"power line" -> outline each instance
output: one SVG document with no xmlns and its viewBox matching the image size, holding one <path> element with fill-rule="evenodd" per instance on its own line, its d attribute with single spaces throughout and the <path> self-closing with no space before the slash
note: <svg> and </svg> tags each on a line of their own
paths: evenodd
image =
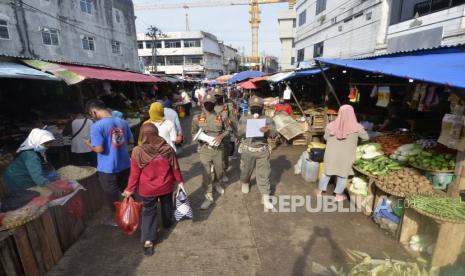
<svg viewBox="0 0 465 276">
<path fill-rule="evenodd" d="M 69 22 L 65 19 L 60 18 L 46 12 L 38 8 L 23 2 L 22 3 L 22 4 L 32 9 L 50 17 L 60 22 L 64 23 L 89 34 L 102 38 L 111 42 L 115 40 L 114 39 L 108 38 L 102 35 L 92 32 L 81 27 L 73 24 Z M 20 8 L 25 9 L 21 5 L 17 4 L 14 2 L 10 2 L 11 5 Z M 118 42 L 129 47 L 133 47 L 136 45 L 130 45 L 126 43 L 118 41 Z"/>
</svg>

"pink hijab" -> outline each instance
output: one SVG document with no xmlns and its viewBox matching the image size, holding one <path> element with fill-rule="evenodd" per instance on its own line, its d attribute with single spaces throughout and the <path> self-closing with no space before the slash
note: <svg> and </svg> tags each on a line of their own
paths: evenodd
<svg viewBox="0 0 465 276">
<path fill-rule="evenodd" d="M 330 134 L 336 136 L 337 139 L 343 139 L 347 138 L 347 136 L 351 134 L 356 133 L 363 129 L 363 125 L 359 124 L 356 118 L 353 107 L 349 105 L 343 105 L 339 108 L 338 115 L 336 120 L 328 124 L 328 128 L 330 132 Z"/>
</svg>

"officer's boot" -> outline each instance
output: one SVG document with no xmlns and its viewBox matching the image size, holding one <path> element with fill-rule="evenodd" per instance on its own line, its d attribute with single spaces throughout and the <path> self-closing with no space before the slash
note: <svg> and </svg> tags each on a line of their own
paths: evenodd
<svg viewBox="0 0 465 276">
<path fill-rule="evenodd" d="M 205 195 L 205 199 L 204 201 L 201 205 L 200 207 L 202 210 L 206 210 L 207 209 L 212 205 L 214 201 L 212 193 L 208 193 Z"/>
<path fill-rule="evenodd" d="M 214 186 L 215 190 L 220 194 L 224 194 L 225 192 L 224 188 L 222 187 L 220 183 L 216 183 Z"/>
<path fill-rule="evenodd" d="M 249 183 L 242 183 L 242 193 L 246 194 L 249 193 Z"/>
<path fill-rule="evenodd" d="M 225 183 L 229 182 L 229 179 L 226 174 L 226 169 L 223 173 L 223 175 L 221 180 L 224 184 Z"/>
</svg>

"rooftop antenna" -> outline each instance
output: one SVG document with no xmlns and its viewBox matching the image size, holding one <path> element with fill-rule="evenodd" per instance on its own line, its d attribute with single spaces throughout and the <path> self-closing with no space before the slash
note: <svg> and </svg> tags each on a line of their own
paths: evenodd
<svg viewBox="0 0 465 276">
<path fill-rule="evenodd" d="M 185 27 L 186 31 L 190 31 L 189 22 L 189 17 L 188 12 L 189 6 L 188 6 L 185 4 L 184 3 L 183 8 L 184 8 L 186 13 L 185 14 Z"/>
</svg>

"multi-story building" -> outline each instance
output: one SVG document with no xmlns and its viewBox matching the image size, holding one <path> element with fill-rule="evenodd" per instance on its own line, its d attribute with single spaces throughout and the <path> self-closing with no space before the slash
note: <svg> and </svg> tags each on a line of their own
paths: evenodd
<svg viewBox="0 0 465 276">
<path fill-rule="evenodd" d="M 465 41 L 465 0 L 342 0 L 299 0 L 295 5 L 296 17 L 295 46 L 296 62 L 308 61 L 321 56 L 329 58 L 353 58 L 400 51 L 411 50 L 461 43 Z"/>
<path fill-rule="evenodd" d="M 277 57 L 271 56 L 262 56 L 255 58 L 256 57 L 245 56 L 241 56 L 240 59 L 240 71 L 252 70 L 256 70 L 261 71 L 268 74 L 275 73 L 279 71 L 279 62 Z"/>
<path fill-rule="evenodd" d="M 294 46 L 295 33 L 296 23 L 296 12 L 293 10 L 286 9 L 288 10 L 281 11 L 278 16 L 279 32 L 279 36 L 281 43 L 281 49 L 280 66 L 281 70 L 289 70 L 294 68 L 295 59 Z"/>
<path fill-rule="evenodd" d="M 153 72 L 195 77 L 204 78 L 215 78 L 226 73 L 232 73 L 236 71 L 237 63 L 237 50 L 225 45 L 221 42 L 213 35 L 209 33 L 200 31 L 190 31 L 186 32 L 170 32 L 162 35 L 154 40 L 144 34 L 138 34 L 138 48 L 139 54 L 144 64 L 146 72 Z M 156 66 L 153 65 L 155 60 Z M 155 40 L 155 48 L 153 45 Z"/>
<path fill-rule="evenodd" d="M 137 54 L 134 8 L 131 0 L 69 0 L 65 1 L 55 0 L 0 0 L 0 55 L 19 56 L 65 62 L 74 62 L 92 65 L 104 66 L 122 69 L 139 70 Z"/>
<path fill-rule="evenodd" d="M 465 42 L 465 0 L 398 0 L 391 0 L 390 20 L 387 35 L 387 51 L 392 52 L 435 47 L 443 45 L 451 45 Z"/>
</svg>

